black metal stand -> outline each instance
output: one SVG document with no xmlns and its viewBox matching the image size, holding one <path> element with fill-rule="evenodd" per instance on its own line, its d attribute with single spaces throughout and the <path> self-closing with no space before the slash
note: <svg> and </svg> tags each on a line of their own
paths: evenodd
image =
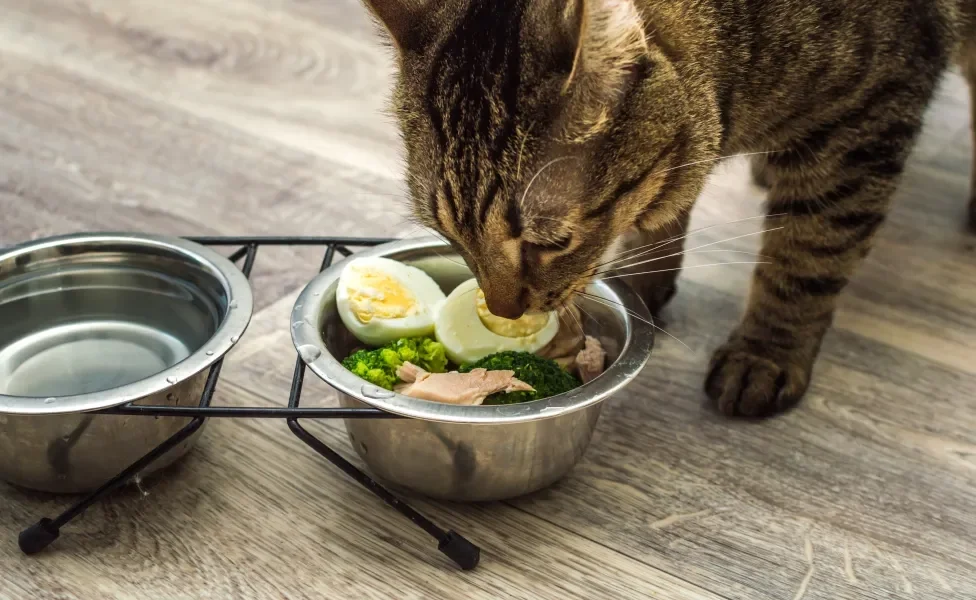
<svg viewBox="0 0 976 600">
<path fill-rule="evenodd" d="M 120 487 L 160 457 L 196 432 L 207 418 L 285 418 L 293 434 L 334 465 L 438 541 L 438 549 L 464 570 L 474 569 L 480 561 L 480 548 L 452 530 L 445 531 L 371 478 L 309 432 L 299 423 L 299 419 L 404 418 L 377 409 L 369 408 L 300 408 L 300 400 L 304 382 L 305 364 L 299 357 L 296 361 L 287 408 L 247 407 L 214 407 L 211 403 L 220 375 L 223 360 L 214 364 L 210 371 L 199 405 L 195 407 L 129 405 L 103 410 L 99 414 L 163 417 L 191 417 L 191 421 L 171 437 L 104 484 L 54 518 L 43 518 L 19 534 L 19 547 L 28 555 L 40 552 L 60 537 L 60 529 L 106 495 Z M 345 257 L 353 253 L 349 247 L 368 247 L 385 243 L 392 240 L 328 237 L 205 237 L 188 239 L 209 246 L 241 246 L 228 257 L 235 263 L 243 260 L 242 271 L 249 279 L 260 246 L 313 246 L 326 247 L 320 271 L 331 265 L 337 252 Z"/>
</svg>

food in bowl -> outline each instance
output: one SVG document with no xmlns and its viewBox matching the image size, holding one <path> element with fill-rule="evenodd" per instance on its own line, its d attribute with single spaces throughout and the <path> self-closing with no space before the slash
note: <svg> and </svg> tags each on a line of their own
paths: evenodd
<svg viewBox="0 0 976 600">
<path fill-rule="evenodd" d="M 523 381 L 532 387 L 527 390 L 513 390 L 494 395 L 490 404 L 513 404 L 537 400 L 567 392 L 581 385 L 580 379 L 554 360 L 529 353 L 507 351 L 488 356 L 474 363 L 461 366 L 460 372 L 471 372 L 481 369 L 492 371 L 502 371 L 513 372 L 517 380 Z"/>
<path fill-rule="evenodd" d="M 606 352 L 598 340 L 591 336 L 585 336 L 584 347 L 575 355 L 575 364 L 578 375 L 584 384 L 594 379 L 602 373 L 606 359 Z"/>
<path fill-rule="evenodd" d="M 488 310 L 482 290 L 478 286 L 477 280 L 473 278 L 461 284 L 451 292 L 439 307 L 434 323 L 434 330 L 438 341 L 444 345 L 448 357 L 457 364 L 475 362 L 495 353 L 505 351 L 522 351 L 532 353 L 539 351 L 555 337 L 559 329 L 559 317 L 555 311 L 539 314 L 527 314 L 514 321 L 495 316 Z"/>
<path fill-rule="evenodd" d="M 404 338 L 426 336 L 434 333 L 434 317 L 436 309 L 446 297 L 434 280 L 422 270 L 400 262 L 380 257 L 354 258 L 344 269 L 339 279 L 336 300 L 338 313 L 343 323 L 357 339 L 367 344 L 379 346 Z"/>
<path fill-rule="evenodd" d="M 532 386 L 516 378 L 513 370 L 490 370 L 483 368 L 475 368 L 463 373 L 456 371 L 441 373 L 430 373 L 408 362 L 397 370 L 398 377 L 404 382 L 395 388 L 398 393 L 420 399 L 462 405 L 476 405 L 484 403 L 486 399 L 501 393 L 506 394 L 530 392 L 534 391 Z"/>
<path fill-rule="evenodd" d="M 374 349 L 361 349 L 354 352 L 342 361 L 344 367 L 374 385 L 391 391 L 399 380 L 397 371 L 405 362 L 410 362 L 430 372 L 441 373 L 445 371 L 448 363 L 443 346 L 431 338 L 404 338 Z"/>
<path fill-rule="evenodd" d="M 606 354 L 597 338 L 584 335 L 575 308 L 525 315 L 512 321 L 491 314 L 475 278 L 462 282 L 446 296 L 428 275 L 416 267 L 385 258 L 351 259 L 339 277 L 336 301 L 339 317 L 354 337 L 369 347 L 355 350 L 341 362 L 344 367 L 375 386 L 418 399 L 462 405 L 491 405 L 529 402 L 564 393 L 585 384 L 603 372 Z"/>
</svg>

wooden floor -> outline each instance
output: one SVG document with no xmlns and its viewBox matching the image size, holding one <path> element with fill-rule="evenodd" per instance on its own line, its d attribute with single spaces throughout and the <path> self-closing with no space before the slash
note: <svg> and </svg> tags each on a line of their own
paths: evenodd
<svg viewBox="0 0 976 600">
<path fill-rule="evenodd" d="M 963 229 L 971 153 L 967 93 L 960 78 L 948 77 L 877 249 L 846 293 L 804 404 L 791 414 L 759 425 L 728 421 L 706 408 L 701 386 L 706 360 L 738 318 L 749 279 L 749 266 L 689 269 L 667 316 L 667 327 L 687 348 L 663 336 L 640 380 L 608 405 L 586 458 L 570 476 L 550 489 L 516 501 L 480 506 L 444 505 L 418 500 L 417 507 L 483 546 L 483 563 L 475 572 L 460 573 L 438 553 L 427 537 L 301 444 L 281 422 L 211 420 L 196 450 L 174 469 L 91 508 L 43 556 L 23 557 L 14 543 L 21 528 L 66 506 L 66 500 L 0 487 L 0 598 L 475 598 L 856 599 L 972 599 L 976 594 L 976 239 Z M 392 69 L 357 0 L 0 0 L 0 245 L 78 230 L 132 230 L 178 234 L 405 234 L 398 136 L 384 109 Z M 314 253 L 281 249 L 260 255 L 254 282 L 258 303 L 252 327 L 227 362 L 216 403 L 281 405 L 287 393 L 294 359 L 286 318 L 298 290 L 316 270 Z M 720 168 L 695 215 L 695 227 L 758 215 L 762 198 L 738 162 Z M 693 240 L 702 244 L 757 231 L 758 221 L 705 230 Z M 308 426 L 352 457 L 341 423 Z M 335 401 L 324 384 L 310 381 L 308 401 L 326 405 Z M 728 250 L 755 250 L 754 236 L 720 245 Z M 723 254 L 702 254 L 687 264 L 721 262 Z"/>
</svg>

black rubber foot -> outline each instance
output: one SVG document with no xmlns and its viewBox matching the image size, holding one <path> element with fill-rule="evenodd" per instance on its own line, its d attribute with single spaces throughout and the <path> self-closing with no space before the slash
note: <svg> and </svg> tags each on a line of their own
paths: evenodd
<svg viewBox="0 0 976 600">
<path fill-rule="evenodd" d="M 465 538 L 452 530 L 450 530 L 439 542 L 438 549 L 454 561 L 459 566 L 464 570 L 472 570 L 479 564 L 480 558 L 480 548 L 470 542 Z"/>
<path fill-rule="evenodd" d="M 51 520 L 47 518 L 43 518 L 37 523 L 21 532 L 18 540 L 20 549 L 27 555 L 32 555 L 41 552 L 57 539 L 60 534 L 59 529 L 53 525 Z"/>
</svg>

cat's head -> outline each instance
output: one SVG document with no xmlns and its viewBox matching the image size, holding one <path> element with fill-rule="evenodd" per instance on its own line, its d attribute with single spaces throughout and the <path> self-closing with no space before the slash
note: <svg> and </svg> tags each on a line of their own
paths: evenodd
<svg viewBox="0 0 976 600">
<path fill-rule="evenodd" d="M 701 170 L 675 168 L 702 158 L 714 144 L 701 134 L 690 109 L 697 100 L 678 75 L 658 34 L 649 35 L 633 0 L 365 0 L 388 34 L 399 65 L 393 103 L 407 150 L 407 178 L 414 213 L 420 221 L 447 238 L 474 271 L 493 314 L 509 318 L 557 307 L 591 279 L 616 239 L 634 226 L 666 226 L 688 208 L 700 188 Z"/>
</svg>

